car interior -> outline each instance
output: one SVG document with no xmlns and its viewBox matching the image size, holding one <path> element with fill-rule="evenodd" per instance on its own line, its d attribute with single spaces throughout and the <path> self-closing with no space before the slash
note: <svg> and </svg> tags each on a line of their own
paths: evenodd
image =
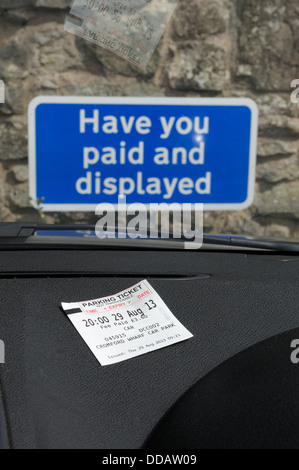
<svg viewBox="0 0 299 470">
<path fill-rule="evenodd" d="M 25 448 L 178 449 L 225 448 L 290 448 L 298 446 L 297 394 L 298 374 L 290 359 L 292 339 L 298 337 L 298 258 L 293 254 L 261 249 L 201 251 L 190 251 L 170 249 L 154 251 L 146 249 L 89 248 L 59 249 L 24 247 L 24 237 L 16 251 L 2 245 L 0 261 L 1 335 L 6 345 L 6 367 L 1 369 L 1 447 Z M 77 333 L 60 307 L 61 300 L 101 297 L 124 289 L 146 278 L 163 299 L 174 314 L 194 335 L 192 339 L 107 367 L 101 367 Z"/>
</svg>

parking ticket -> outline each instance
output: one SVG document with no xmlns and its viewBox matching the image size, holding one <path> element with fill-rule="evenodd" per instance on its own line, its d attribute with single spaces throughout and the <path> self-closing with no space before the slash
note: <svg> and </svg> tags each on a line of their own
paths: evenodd
<svg viewBox="0 0 299 470">
<path fill-rule="evenodd" d="M 167 24 L 179 0 L 73 0 L 71 7 L 70 16 L 67 16 L 65 22 L 65 30 L 97 44 L 111 51 L 132 63 L 144 69 L 148 63 Z"/>
<path fill-rule="evenodd" d="M 143 280 L 137 284 L 123 291 L 104 298 L 71 303 L 62 303 L 63 309 L 78 332 L 99 361 L 102 366 L 116 363 L 163 348 L 188 339 L 194 336 L 177 320 L 159 295 L 153 288 L 147 280 Z"/>
</svg>

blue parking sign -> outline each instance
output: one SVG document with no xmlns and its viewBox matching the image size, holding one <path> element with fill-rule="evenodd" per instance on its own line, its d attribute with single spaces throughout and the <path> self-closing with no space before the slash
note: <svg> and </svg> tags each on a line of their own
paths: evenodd
<svg viewBox="0 0 299 470">
<path fill-rule="evenodd" d="M 249 99 L 148 98 L 48 97 L 41 96 L 34 99 L 29 106 L 29 158 L 30 194 L 32 202 L 41 201 L 44 211 L 91 211 L 100 203 L 117 204 L 119 195 L 125 195 L 128 203 L 202 203 L 205 210 L 243 210 L 251 205 L 254 195 L 258 117 L 258 111 L 255 102 Z"/>
</svg>

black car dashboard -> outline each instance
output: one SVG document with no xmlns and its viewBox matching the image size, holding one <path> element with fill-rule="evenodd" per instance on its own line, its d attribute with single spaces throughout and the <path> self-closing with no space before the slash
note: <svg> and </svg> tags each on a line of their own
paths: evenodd
<svg viewBox="0 0 299 470">
<path fill-rule="evenodd" d="M 255 345 L 299 327 L 299 257 L 269 252 L 158 251 L 106 248 L 85 250 L 33 249 L 2 249 L 0 257 L 0 337 L 5 343 L 5 364 L 0 364 L 0 381 L 2 404 L 2 441 L 4 447 L 23 449 L 55 448 L 138 449 L 150 446 L 177 445 L 171 438 L 163 445 L 163 438 L 169 431 L 161 433 L 158 441 L 153 437 L 171 410 L 191 390 L 232 359 Z M 120 363 L 103 367 L 99 364 L 61 309 L 61 303 L 103 297 L 127 288 L 143 279 L 147 279 L 181 323 L 194 335 L 192 339 Z M 215 429 L 215 443 L 212 430 L 207 428 L 201 432 L 210 439 L 200 439 L 197 428 L 186 417 L 184 421 L 191 446 L 203 447 L 221 446 Z M 219 379 L 211 381 L 208 395 L 215 393 L 215 400 L 219 400 L 233 384 L 229 374 L 221 374 Z M 290 362 L 290 338 L 295 339 L 293 331 L 277 354 L 285 362 L 286 372 L 291 368 L 296 374 L 296 366 Z M 239 375 L 248 367 L 248 358 L 243 357 L 233 369 L 234 384 L 238 384 Z M 224 447 L 250 447 L 254 442 L 235 442 L 233 437 L 222 442 Z M 191 401 L 191 409 L 197 409 L 206 412 L 206 403 L 195 394 Z M 284 375 L 277 387 L 278 398 L 272 386 L 272 395 L 283 403 L 282 387 L 288 388 Z M 299 447 L 298 433 L 293 428 L 286 446 Z M 237 401 L 226 418 L 229 427 L 235 422 L 237 412 Z M 281 437 L 268 441 L 266 446 L 285 447 L 285 436 Z M 248 374 L 260 374 L 259 353 Z M 294 398 L 293 408 L 285 413 L 286 419 L 299 399 Z M 291 424 L 298 431 L 298 419 Z M 272 352 L 274 365 L 276 360 L 274 347 Z"/>
</svg>

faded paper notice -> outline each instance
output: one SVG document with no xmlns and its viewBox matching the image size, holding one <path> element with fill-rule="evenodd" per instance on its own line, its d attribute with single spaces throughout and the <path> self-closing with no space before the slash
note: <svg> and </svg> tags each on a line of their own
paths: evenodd
<svg viewBox="0 0 299 470">
<path fill-rule="evenodd" d="M 145 69 L 154 51 L 179 0 L 73 0 L 71 7 L 70 16 L 67 16 L 65 22 L 65 30 L 97 44 L 111 51 L 141 68 Z"/>
</svg>

